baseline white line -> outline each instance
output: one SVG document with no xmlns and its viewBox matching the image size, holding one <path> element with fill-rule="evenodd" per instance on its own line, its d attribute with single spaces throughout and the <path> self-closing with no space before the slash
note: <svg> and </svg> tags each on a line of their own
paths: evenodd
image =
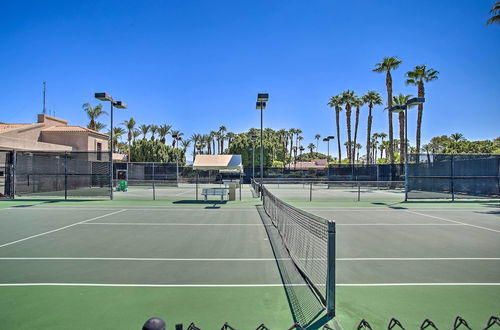
<svg viewBox="0 0 500 330">
<path fill-rule="evenodd" d="M 500 230 L 497 230 L 485 227 L 474 225 L 458 221 L 430 215 L 413 211 L 406 210 L 406 212 L 415 214 L 444 221 L 455 223 L 472 227 L 489 231 L 493 232 L 500 233 Z"/>
<path fill-rule="evenodd" d="M 288 284 L 284 285 L 283 283 L 269 284 L 126 284 L 104 283 L 0 283 L 0 287 L 32 286 L 80 286 L 87 287 L 272 287 L 295 286 L 307 286 L 307 284 Z"/>
<path fill-rule="evenodd" d="M 0 245 L 0 248 L 14 244 L 34 238 L 49 234 L 55 232 L 69 228 L 78 225 L 94 220 L 95 220 L 109 216 L 126 211 L 126 209 L 123 209 L 118 211 L 99 216 L 89 219 L 85 220 L 72 224 L 52 230 L 48 231 L 38 234 L 7 243 Z"/>
<path fill-rule="evenodd" d="M 114 258 L 98 257 L 0 257 L 0 260 L 74 260 L 107 261 L 244 261 L 242 262 L 251 261 L 267 261 L 286 260 L 290 260 L 290 258 L 281 258 L 277 259 L 273 258 L 122 258 L 118 257 Z"/>
<path fill-rule="evenodd" d="M 263 224 L 246 224 L 230 223 L 226 224 L 216 223 L 125 223 L 105 222 L 91 222 L 87 223 L 84 223 L 84 225 L 110 225 L 127 226 L 125 225 L 134 226 L 252 226 L 263 227 Z"/>
<path fill-rule="evenodd" d="M 427 257 L 417 258 L 408 258 L 403 257 L 401 258 L 397 257 L 391 258 L 393 257 L 374 257 L 372 258 L 337 258 L 336 261 L 466 261 L 471 260 L 476 261 L 474 260 L 487 261 L 500 261 L 500 256 L 499 258 L 495 257 L 490 258 L 488 257 L 484 258 L 480 257 L 439 257 L 433 257 L 425 258 Z"/>
<path fill-rule="evenodd" d="M 308 285 L 306 284 L 285 284 L 281 283 L 271 284 L 132 284 L 102 283 L 0 283 L 0 287 L 13 287 L 36 286 L 66 286 L 89 287 L 167 287 L 165 288 L 172 287 L 174 288 L 179 287 L 240 287 L 244 288 L 249 287 L 303 287 Z M 468 283 L 441 283 L 432 282 L 428 283 L 339 283 L 335 286 L 344 287 L 380 287 L 403 286 L 500 286 L 500 283 L 476 283 L 472 282 Z"/>
</svg>

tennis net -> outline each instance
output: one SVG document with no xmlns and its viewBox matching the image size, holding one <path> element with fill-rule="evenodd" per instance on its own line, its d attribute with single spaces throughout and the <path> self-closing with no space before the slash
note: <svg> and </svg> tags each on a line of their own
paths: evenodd
<svg viewBox="0 0 500 330">
<path fill-rule="evenodd" d="M 263 202 L 263 208 L 277 230 L 284 246 L 288 252 L 290 258 L 304 277 L 308 285 L 316 295 L 326 309 L 329 316 L 335 316 L 335 222 L 321 218 L 294 207 L 276 197 L 263 185 L 259 185 Z"/>
</svg>

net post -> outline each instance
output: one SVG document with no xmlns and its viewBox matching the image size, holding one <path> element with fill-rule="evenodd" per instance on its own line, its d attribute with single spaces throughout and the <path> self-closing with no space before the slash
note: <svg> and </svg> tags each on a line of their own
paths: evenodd
<svg viewBox="0 0 500 330">
<path fill-rule="evenodd" d="M 357 193 L 358 197 L 357 195 L 358 199 L 357 200 L 359 203 L 360 199 L 360 185 L 359 181 L 357 185 L 358 187 L 358 195 Z"/>
<path fill-rule="evenodd" d="M 309 198 L 310 203 L 312 200 L 312 182 L 310 182 L 310 185 Z"/>
<path fill-rule="evenodd" d="M 329 220 L 328 223 L 328 231 L 327 260 L 328 264 L 327 269 L 327 281 L 326 286 L 327 311 L 327 315 L 331 317 L 335 317 L 335 282 L 336 284 L 335 274 L 336 264 L 335 266 L 336 258 L 336 244 L 335 239 L 336 232 L 335 221 Z"/>
<path fill-rule="evenodd" d="M 199 174 L 197 170 L 196 173 L 196 179 L 195 183 L 196 189 L 196 200 L 198 200 L 198 184 Z"/>
<path fill-rule="evenodd" d="M 67 152 L 65 152 L 64 157 L 64 199 L 67 200 L 67 156 L 68 158 Z"/>
<path fill-rule="evenodd" d="M 451 187 L 452 203 L 455 199 L 454 188 L 454 157 L 452 153 L 451 158 L 451 164 L 450 168 L 451 180 Z"/>
<path fill-rule="evenodd" d="M 153 196 L 153 200 L 156 200 L 155 191 L 155 165 L 154 167 L 155 163 L 153 161 L 152 163 L 152 180 Z"/>
<path fill-rule="evenodd" d="M 12 163 L 11 173 L 12 177 L 11 181 L 11 185 L 12 189 L 11 188 L 12 199 L 15 199 L 16 182 L 16 178 L 17 160 L 17 155 L 16 150 L 13 150 L 12 153 L 11 165 Z"/>
</svg>

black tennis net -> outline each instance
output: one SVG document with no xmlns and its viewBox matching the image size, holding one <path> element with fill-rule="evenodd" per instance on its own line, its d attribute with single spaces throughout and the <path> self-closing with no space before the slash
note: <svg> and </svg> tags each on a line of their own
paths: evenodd
<svg viewBox="0 0 500 330">
<path fill-rule="evenodd" d="M 307 283 L 327 310 L 328 316 L 334 316 L 335 300 L 335 222 L 324 219 L 294 207 L 276 197 L 263 185 L 259 185 L 262 196 L 264 209 L 279 233 L 281 239 L 289 254 L 291 259 L 307 281 Z"/>
</svg>

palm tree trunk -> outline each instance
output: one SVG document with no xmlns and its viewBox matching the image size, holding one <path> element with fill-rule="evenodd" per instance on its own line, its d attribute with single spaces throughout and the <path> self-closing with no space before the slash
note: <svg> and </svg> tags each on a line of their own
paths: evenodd
<svg viewBox="0 0 500 330">
<path fill-rule="evenodd" d="M 340 109 L 336 108 L 336 127 L 337 135 L 338 153 L 338 157 L 339 155 L 338 162 L 340 163 L 342 159 L 341 155 L 341 151 L 340 132 Z"/>
<path fill-rule="evenodd" d="M 405 119 L 404 112 L 399 112 L 399 131 L 400 141 L 399 146 L 400 160 L 400 164 L 402 164 L 404 163 L 405 153 L 404 154 L 405 149 L 405 145 L 404 128 L 404 121 Z"/>
<path fill-rule="evenodd" d="M 392 77 L 390 71 L 387 71 L 386 77 L 387 99 L 388 107 L 389 133 L 389 151 L 388 149 L 389 155 L 390 163 L 394 163 L 393 139 L 393 133 L 392 112 L 389 110 L 392 106 Z"/>
<path fill-rule="evenodd" d="M 349 160 L 349 162 L 352 162 L 353 160 L 352 153 L 352 149 L 351 130 L 351 107 L 347 105 L 346 106 L 346 117 L 347 133 L 348 137 L 347 152 L 347 156 Z"/>
<path fill-rule="evenodd" d="M 356 154 L 356 150 L 357 136 L 359 121 L 360 107 L 356 107 L 355 120 L 354 140 L 353 143 L 353 154 Z M 353 155 L 353 159 L 354 161 L 354 157 Z"/>
<path fill-rule="evenodd" d="M 372 117 L 372 108 L 373 106 L 370 102 L 369 106 L 369 110 L 367 124 L 367 142 L 366 146 L 367 152 L 367 162 L 369 165 L 370 161 L 370 154 L 371 148 L 370 144 L 371 140 L 371 135 Z"/>
<path fill-rule="evenodd" d="M 422 124 L 423 108 L 423 104 L 419 104 L 418 106 L 417 121 L 416 142 L 416 153 L 418 154 L 420 153 L 421 139 L 421 128 Z M 423 82 L 419 82 L 418 87 L 418 97 L 421 98 L 425 97 L 425 93 L 424 86 Z"/>
</svg>

